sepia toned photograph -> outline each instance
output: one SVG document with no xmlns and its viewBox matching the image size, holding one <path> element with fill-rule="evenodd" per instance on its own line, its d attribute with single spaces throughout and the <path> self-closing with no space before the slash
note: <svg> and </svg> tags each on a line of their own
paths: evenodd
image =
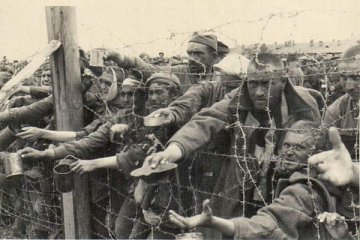
<svg viewBox="0 0 360 240">
<path fill-rule="evenodd" d="M 278 239 L 327 240 L 360 239 L 360 164 L 360 0 L 227 0 L 102 0 L 0 0 L 0 239 L 174 239 L 178 240 L 233 239 Z"/>
</svg>

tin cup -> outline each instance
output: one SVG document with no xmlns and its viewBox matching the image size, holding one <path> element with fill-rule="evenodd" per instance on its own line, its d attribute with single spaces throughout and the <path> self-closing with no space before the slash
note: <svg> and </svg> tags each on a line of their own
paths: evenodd
<svg viewBox="0 0 360 240">
<path fill-rule="evenodd" d="M 71 170 L 71 169 L 70 165 L 77 160 L 74 158 L 66 158 L 62 160 L 53 168 L 55 185 L 57 191 L 61 193 L 67 193 L 72 191 L 74 187 L 74 174 Z"/>
<path fill-rule="evenodd" d="M 201 232 L 188 232 L 190 233 L 185 233 L 177 234 L 175 237 L 176 240 L 204 240 L 203 236 Z"/>
<path fill-rule="evenodd" d="M 23 163 L 21 158 L 19 154 L 15 153 L 8 153 L 3 155 L 3 163 L 6 176 L 6 178 L 10 179 L 22 177 L 24 173 L 23 167 Z"/>
<path fill-rule="evenodd" d="M 102 67 L 104 66 L 104 62 L 105 50 L 99 49 L 94 49 L 90 51 L 90 66 L 98 67 Z"/>
</svg>

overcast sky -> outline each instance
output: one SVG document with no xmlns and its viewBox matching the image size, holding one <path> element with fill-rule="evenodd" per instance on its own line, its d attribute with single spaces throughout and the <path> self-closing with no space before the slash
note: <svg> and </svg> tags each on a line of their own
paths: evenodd
<svg viewBox="0 0 360 240">
<path fill-rule="evenodd" d="M 307 42 L 311 39 L 329 41 L 333 39 L 347 39 L 352 37 L 360 40 L 360 0 L 272 0 L 226 0 L 132 0 L 104 0 L 100 1 L 88 0 L 80 1 L 0 0 L 0 56 L 7 55 L 9 59 L 20 59 L 28 57 L 46 45 L 47 39 L 45 16 L 45 5 L 72 5 L 77 7 L 77 17 L 79 44 L 86 50 L 97 47 L 103 47 L 118 48 L 127 53 L 137 54 L 144 51 L 154 55 L 163 50 L 167 56 L 179 53 L 183 55 L 186 45 L 186 41 L 193 31 L 201 31 L 213 29 L 218 37 L 231 47 L 238 45 L 262 42 L 269 43 L 277 42 L 281 43 L 291 39 L 297 42 Z"/>
</svg>

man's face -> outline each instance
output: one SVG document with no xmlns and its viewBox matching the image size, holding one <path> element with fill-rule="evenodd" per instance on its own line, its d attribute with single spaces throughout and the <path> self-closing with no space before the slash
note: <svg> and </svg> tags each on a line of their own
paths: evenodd
<svg viewBox="0 0 360 240">
<path fill-rule="evenodd" d="M 188 60 L 188 64 L 191 73 L 203 73 L 210 70 L 213 64 L 216 55 L 212 49 L 205 45 L 197 43 L 191 42 L 189 42 L 188 45 L 187 49 L 187 53 L 189 58 Z"/>
<path fill-rule="evenodd" d="M 132 86 L 127 85 L 123 86 L 120 92 L 120 101 L 124 104 L 124 108 L 127 109 L 132 109 L 130 108 L 139 109 L 144 103 L 144 95 L 143 97 L 137 89 L 137 88 L 133 86 Z"/>
<path fill-rule="evenodd" d="M 310 133 L 311 132 L 303 133 L 288 131 L 285 136 L 283 144 L 280 150 L 280 154 L 282 158 L 281 165 L 281 169 L 282 169 L 291 173 L 295 171 L 303 168 L 307 163 L 308 158 L 311 156 L 315 149 L 314 144 L 314 140 Z"/>
<path fill-rule="evenodd" d="M 342 75 L 341 78 L 342 83 L 344 87 L 344 90 L 349 94 L 353 101 L 359 101 L 360 97 L 360 76 L 358 75 Z"/>
<path fill-rule="evenodd" d="M 105 72 L 99 77 L 100 81 L 101 89 L 103 94 L 107 95 L 111 86 L 113 82 L 113 75 L 110 73 Z"/>
<path fill-rule="evenodd" d="M 259 111 L 264 110 L 268 107 L 271 109 L 275 107 L 279 102 L 280 104 L 281 96 L 282 92 L 286 83 L 283 79 L 266 79 L 260 80 L 249 78 L 247 80 L 247 86 L 249 94 L 250 99 L 255 110 Z"/>
<path fill-rule="evenodd" d="M 170 102 L 172 100 L 170 95 L 169 86 L 168 84 L 155 82 L 149 86 L 148 93 L 148 95 L 147 106 L 151 106 L 152 108 L 157 107 L 157 108 L 166 107 Z"/>
<path fill-rule="evenodd" d="M 49 86 L 51 81 L 51 71 L 49 70 L 43 70 L 41 74 L 41 85 L 44 86 Z"/>
</svg>

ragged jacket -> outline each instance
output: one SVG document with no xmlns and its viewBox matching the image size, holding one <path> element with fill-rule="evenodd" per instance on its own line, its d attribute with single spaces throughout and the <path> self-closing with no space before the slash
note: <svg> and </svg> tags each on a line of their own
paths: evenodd
<svg viewBox="0 0 360 240">
<path fill-rule="evenodd" d="M 235 226 L 235 230 L 234 239 L 310 239 L 323 239 L 331 239 L 323 225 L 317 226 L 317 222 L 316 215 L 325 211 L 332 212 L 336 212 L 336 199 L 342 196 L 340 191 L 334 186 L 329 183 L 320 181 L 314 178 L 310 177 L 305 173 L 296 172 L 288 179 L 280 179 L 277 189 L 279 194 L 271 204 L 260 209 L 255 216 L 248 218 L 241 217 L 232 219 Z"/>
<path fill-rule="evenodd" d="M 224 86 L 221 83 L 220 79 L 216 79 L 216 81 L 207 81 L 209 82 L 202 81 L 196 85 L 191 86 L 184 94 L 171 103 L 167 108 L 172 111 L 175 116 L 176 125 L 181 126 L 188 122 L 194 114 L 198 113 L 202 108 L 210 107 L 213 104 L 224 98 L 225 92 Z"/>
<path fill-rule="evenodd" d="M 230 154 L 233 156 L 230 161 L 223 162 L 222 171 L 216 184 L 215 191 L 218 195 L 224 196 L 219 204 L 217 208 L 223 217 L 229 217 L 238 216 L 244 212 L 242 208 L 243 190 L 250 190 L 255 188 L 258 169 L 258 161 L 242 158 L 249 154 L 248 150 L 256 148 L 251 146 L 250 137 L 259 123 L 250 112 L 252 106 L 247 89 L 246 83 L 243 86 L 227 94 L 223 100 L 214 104 L 209 108 L 202 109 L 198 114 L 194 115 L 191 121 L 189 122 L 172 137 L 168 143 L 174 143 L 178 145 L 182 151 L 184 156 L 188 157 L 194 152 L 213 138 L 215 138 L 219 132 L 226 128 L 230 129 L 231 133 L 231 150 Z M 290 127 L 296 120 L 305 120 L 320 121 L 321 117 L 315 99 L 303 88 L 297 90 L 288 82 L 285 87 L 282 98 L 281 119 L 280 123 L 273 123 L 272 129 L 276 129 Z M 276 146 L 280 146 L 283 136 L 284 131 L 271 131 L 269 130 L 265 137 L 267 142 L 266 147 L 262 149 L 263 153 L 269 156 L 273 153 Z M 249 201 L 253 196 L 247 196 Z"/>
</svg>

